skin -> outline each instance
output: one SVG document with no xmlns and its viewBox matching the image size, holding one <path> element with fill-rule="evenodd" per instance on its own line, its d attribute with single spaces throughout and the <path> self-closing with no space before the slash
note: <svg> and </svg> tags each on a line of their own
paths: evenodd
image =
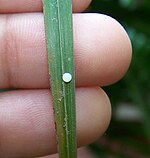
<svg viewBox="0 0 150 158">
<path fill-rule="evenodd" d="M 44 25 L 44 21 L 42 11 L 42 4 L 41 0 L 0 0 L 0 13 L 4 13 L 0 15 L 0 89 L 15 88 L 21 89 L 9 92 L 0 93 L 0 157 L 7 158 L 24 158 L 40 157 L 56 153 L 55 130 L 53 116 L 52 99 L 49 90 L 49 82 L 47 64 L 47 56 L 45 40 Z M 122 26 L 115 20 L 105 15 L 99 14 L 81 14 L 77 13 L 73 15 L 74 40 L 75 60 L 76 82 L 77 124 L 77 136 L 78 146 L 84 146 L 98 139 L 106 130 L 109 124 L 111 117 L 111 108 L 109 99 L 103 90 L 99 86 L 109 85 L 116 82 L 124 76 L 131 62 L 131 53 L 132 51 L 130 41 Z M 73 0 L 73 12 L 80 12 L 86 9 L 91 1 L 89 0 Z M 46 158 L 55 158 L 57 155 L 51 155 Z M 79 158 L 82 157 L 88 157 L 79 154 Z M 87 154 L 92 158 L 89 153 Z M 86 154 L 84 150 L 82 151 Z"/>
</svg>

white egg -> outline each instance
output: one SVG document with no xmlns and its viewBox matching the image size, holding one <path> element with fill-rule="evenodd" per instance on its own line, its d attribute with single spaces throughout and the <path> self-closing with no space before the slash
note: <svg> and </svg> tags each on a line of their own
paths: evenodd
<svg viewBox="0 0 150 158">
<path fill-rule="evenodd" d="M 72 75 L 69 73 L 64 73 L 62 77 L 63 81 L 67 83 L 71 81 L 72 79 Z"/>
</svg>

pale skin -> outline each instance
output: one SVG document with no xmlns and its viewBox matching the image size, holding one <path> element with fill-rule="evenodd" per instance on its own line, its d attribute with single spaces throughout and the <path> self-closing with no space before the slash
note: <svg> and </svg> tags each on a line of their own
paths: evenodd
<svg viewBox="0 0 150 158">
<path fill-rule="evenodd" d="M 57 156 L 52 156 L 56 151 L 56 145 L 54 121 L 53 117 L 52 100 L 49 90 L 49 81 L 47 63 L 47 56 L 45 40 L 44 21 L 42 11 L 42 0 L 0 0 L 0 89 L 15 88 L 20 89 L 10 92 L 0 93 L 0 157 L 7 158 L 28 158 L 39 157 L 49 155 L 48 158 L 53 158 Z M 77 126 L 77 132 L 78 146 L 84 146 L 98 139 L 106 130 L 109 124 L 111 117 L 111 108 L 109 99 L 103 90 L 98 86 L 104 86 L 113 84 L 123 77 L 130 65 L 132 48 L 128 36 L 121 25 L 113 19 L 107 16 L 100 14 L 82 14 L 78 13 L 85 10 L 92 0 L 73 0 L 73 12 L 74 44 L 75 60 L 76 82 Z"/>
</svg>

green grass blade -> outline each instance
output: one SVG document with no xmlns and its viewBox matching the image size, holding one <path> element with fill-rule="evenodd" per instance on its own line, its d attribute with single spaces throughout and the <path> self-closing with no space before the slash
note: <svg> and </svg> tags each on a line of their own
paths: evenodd
<svg viewBox="0 0 150 158">
<path fill-rule="evenodd" d="M 48 59 L 50 76 L 50 80 L 53 99 L 54 113 L 55 117 L 56 129 L 58 148 L 59 156 L 61 158 L 76 158 L 76 127 L 75 104 L 75 88 L 74 69 L 73 46 L 73 42 L 72 19 L 72 0 L 43 0 L 45 20 L 46 36 L 47 41 Z M 72 78 L 70 82 L 65 82 L 62 77 L 66 73 L 71 74 Z"/>
</svg>

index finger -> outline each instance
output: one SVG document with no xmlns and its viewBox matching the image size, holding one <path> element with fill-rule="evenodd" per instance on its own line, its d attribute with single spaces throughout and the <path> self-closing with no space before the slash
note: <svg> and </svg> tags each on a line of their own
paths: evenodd
<svg viewBox="0 0 150 158">
<path fill-rule="evenodd" d="M 99 14 L 74 14 L 73 18 L 74 42 L 74 54 L 75 64 L 76 82 L 76 86 L 91 86 L 108 85 L 113 83 L 117 81 L 124 75 L 128 68 L 130 64 L 131 58 L 131 45 L 129 39 L 127 35 L 123 29 L 120 24 L 110 17 Z M 24 14 L 2 15 L 0 17 L 0 89 L 9 88 L 49 88 L 49 78 L 47 62 L 47 55 L 45 39 L 44 28 L 44 21 L 43 14 L 39 13 L 33 14 Z"/>
<path fill-rule="evenodd" d="M 9 13 L 26 12 L 41 12 L 42 10 L 42 0 L 0 0 L 0 13 Z M 85 10 L 88 6 L 92 0 L 73 0 L 73 12 L 81 12 Z"/>
</svg>

